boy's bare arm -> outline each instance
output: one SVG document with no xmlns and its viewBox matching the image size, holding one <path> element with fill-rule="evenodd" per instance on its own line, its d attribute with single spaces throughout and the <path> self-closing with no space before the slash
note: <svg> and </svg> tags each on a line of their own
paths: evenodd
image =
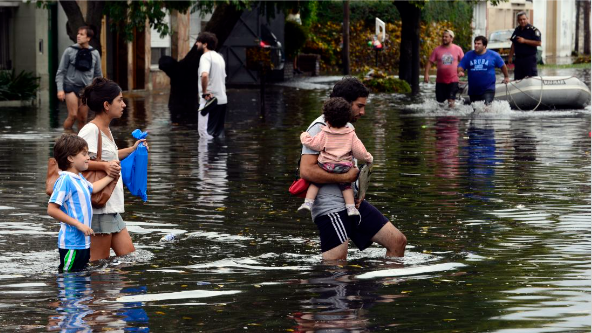
<svg viewBox="0 0 592 333">
<path fill-rule="evenodd" d="M 300 169 L 300 177 L 314 183 L 324 184 L 333 183 L 343 183 L 352 182 L 356 180 L 359 171 L 356 167 L 352 167 L 347 173 L 339 174 L 330 173 L 320 168 L 317 163 L 318 159 L 318 155 L 312 154 L 305 154 L 301 156 Z"/>
<path fill-rule="evenodd" d="M 95 171 L 103 171 L 110 175 L 111 177 L 115 177 L 119 176 L 119 172 L 121 171 L 120 161 L 113 160 L 113 161 L 108 162 L 102 161 L 98 161 L 90 160 L 89 163 L 88 170 Z"/>
<path fill-rule="evenodd" d="M 93 183 L 93 189 L 92 193 L 96 193 L 99 192 L 107 186 L 110 182 L 114 180 L 115 179 L 109 176 L 107 176 Z"/>
<path fill-rule="evenodd" d="M 69 216 L 61 210 L 59 205 L 55 203 L 49 203 L 47 210 L 48 215 L 57 220 L 63 222 L 67 224 L 75 227 L 79 230 L 85 234 L 85 236 L 94 235 L 94 231 L 90 228 L 77 220 Z"/>
</svg>

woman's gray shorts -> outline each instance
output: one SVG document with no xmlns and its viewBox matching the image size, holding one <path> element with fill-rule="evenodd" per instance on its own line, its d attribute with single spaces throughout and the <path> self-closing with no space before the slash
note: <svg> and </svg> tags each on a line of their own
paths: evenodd
<svg viewBox="0 0 592 333">
<path fill-rule="evenodd" d="M 126 227 L 125 223 L 119 213 L 112 214 L 93 214 L 91 225 L 92 230 L 97 234 L 109 234 L 118 233 Z"/>
</svg>

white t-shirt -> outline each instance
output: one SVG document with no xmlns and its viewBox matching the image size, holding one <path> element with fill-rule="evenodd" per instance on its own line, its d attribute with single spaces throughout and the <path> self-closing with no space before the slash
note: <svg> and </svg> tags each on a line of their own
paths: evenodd
<svg viewBox="0 0 592 333">
<path fill-rule="evenodd" d="M 109 199 L 103 208 L 93 208 L 93 214 L 103 214 L 124 213 L 124 199 L 122 178 L 121 179 L 121 173 L 110 199 Z M 81 137 L 87 142 L 90 156 L 92 157 L 97 155 L 97 149 L 99 128 L 94 123 L 88 123 L 82 128 L 78 134 Z M 119 160 L 118 155 L 118 148 L 116 145 L 105 133 L 101 132 L 102 138 L 102 143 L 101 160 L 106 161 Z"/>
<path fill-rule="evenodd" d="M 201 73 L 208 72 L 208 83 L 207 92 L 212 93 L 217 99 L 217 104 L 227 104 L 227 99 L 225 83 L 226 74 L 225 69 L 225 61 L 221 55 L 214 51 L 208 51 L 201 56 L 198 71 L 198 84 L 200 100 L 200 104 L 204 104 L 206 100 L 201 97 L 203 93 L 201 77 Z"/>
</svg>

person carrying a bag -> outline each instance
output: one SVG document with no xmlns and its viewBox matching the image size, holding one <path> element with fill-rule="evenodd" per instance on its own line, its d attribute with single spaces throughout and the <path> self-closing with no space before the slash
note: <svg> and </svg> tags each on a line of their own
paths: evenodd
<svg viewBox="0 0 592 333">
<path fill-rule="evenodd" d="M 94 31 L 89 27 L 83 26 L 78 29 L 77 39 L 77 43 L 70 46 L 64 51 L 56 76 L 57 92 L 57 98 L 61 101 L 66 101 L 66 105 L 68 110 L 68 116 L 63 125 L 65 130 L 72 130 L 75 121 L 77 121 L 78 131 L 86 124 L 88 113 L 88 109 L 85 105 L 81 104 L 80 97 L 80 91 L 86 86 L 90 84 L 94 77 L 102 77 L 101 60 L 99 51 L 89 45 L 90 40 L 94 37 Z"/>
<path fill-rule="evenodd" d="M 118 149 L 109 127 L 112 120 L 121 117 L 126 106 L 123 100 L 121 88 L 113 81 L 103 78 L 95 78 L 92 83 L 84 89 L 81 96 L 83 103 L 96 113 L 95 118 L 81 129 L 78 135 L 87 141 L 90 159 L 89 170 L 103 170 L 109 174 L 113 171 L 120 173 L 120 161 L 132 153 L 142 141 L 148 147 L 145 139 L 137 140 L 131 148 Z M 135 251 L 130 235 L 120 214 L 124 212 L 124 200 L 122 179 L 120 177 L 112 194 L 104 207 L 100 208 L 93 208 L 93 215 L 91 227 L 95 234 L 91 238 L 90 261 L 109 258 L 111 247 L 117 256 L 123 256 Z M 100 132 L 103 147 L 98 147 L 98 136 Z M 98 149 L 101 149 L 101 161 L 96 160 Z"/>
</svg>

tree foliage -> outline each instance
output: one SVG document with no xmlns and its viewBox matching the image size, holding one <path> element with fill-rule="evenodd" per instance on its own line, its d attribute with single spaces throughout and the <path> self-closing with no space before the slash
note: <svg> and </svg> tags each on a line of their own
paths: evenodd
<svg viewBox="0 0 592 333">
<path fill-rule="evenodd" d="M 169 22 L 165 21 L 167 12 L 175 10 L 185 14 L 191 7 L 193 1 L 175 1 L 153 0 L 145 1 L 132 1 L 128 3 L 127 1 L 106 1 L 103 13 L 107 15 L 110 19 L 110 25 L 112 30 L 116 30 L 122 35 L 125 40 L 130 41 L 133 39 L 133 34 L 134 30 L 143 31 L 147 20 L 150 27 L 155 29 L 159 33 L 161 37 L 171 33 Z"/>
</svg>

